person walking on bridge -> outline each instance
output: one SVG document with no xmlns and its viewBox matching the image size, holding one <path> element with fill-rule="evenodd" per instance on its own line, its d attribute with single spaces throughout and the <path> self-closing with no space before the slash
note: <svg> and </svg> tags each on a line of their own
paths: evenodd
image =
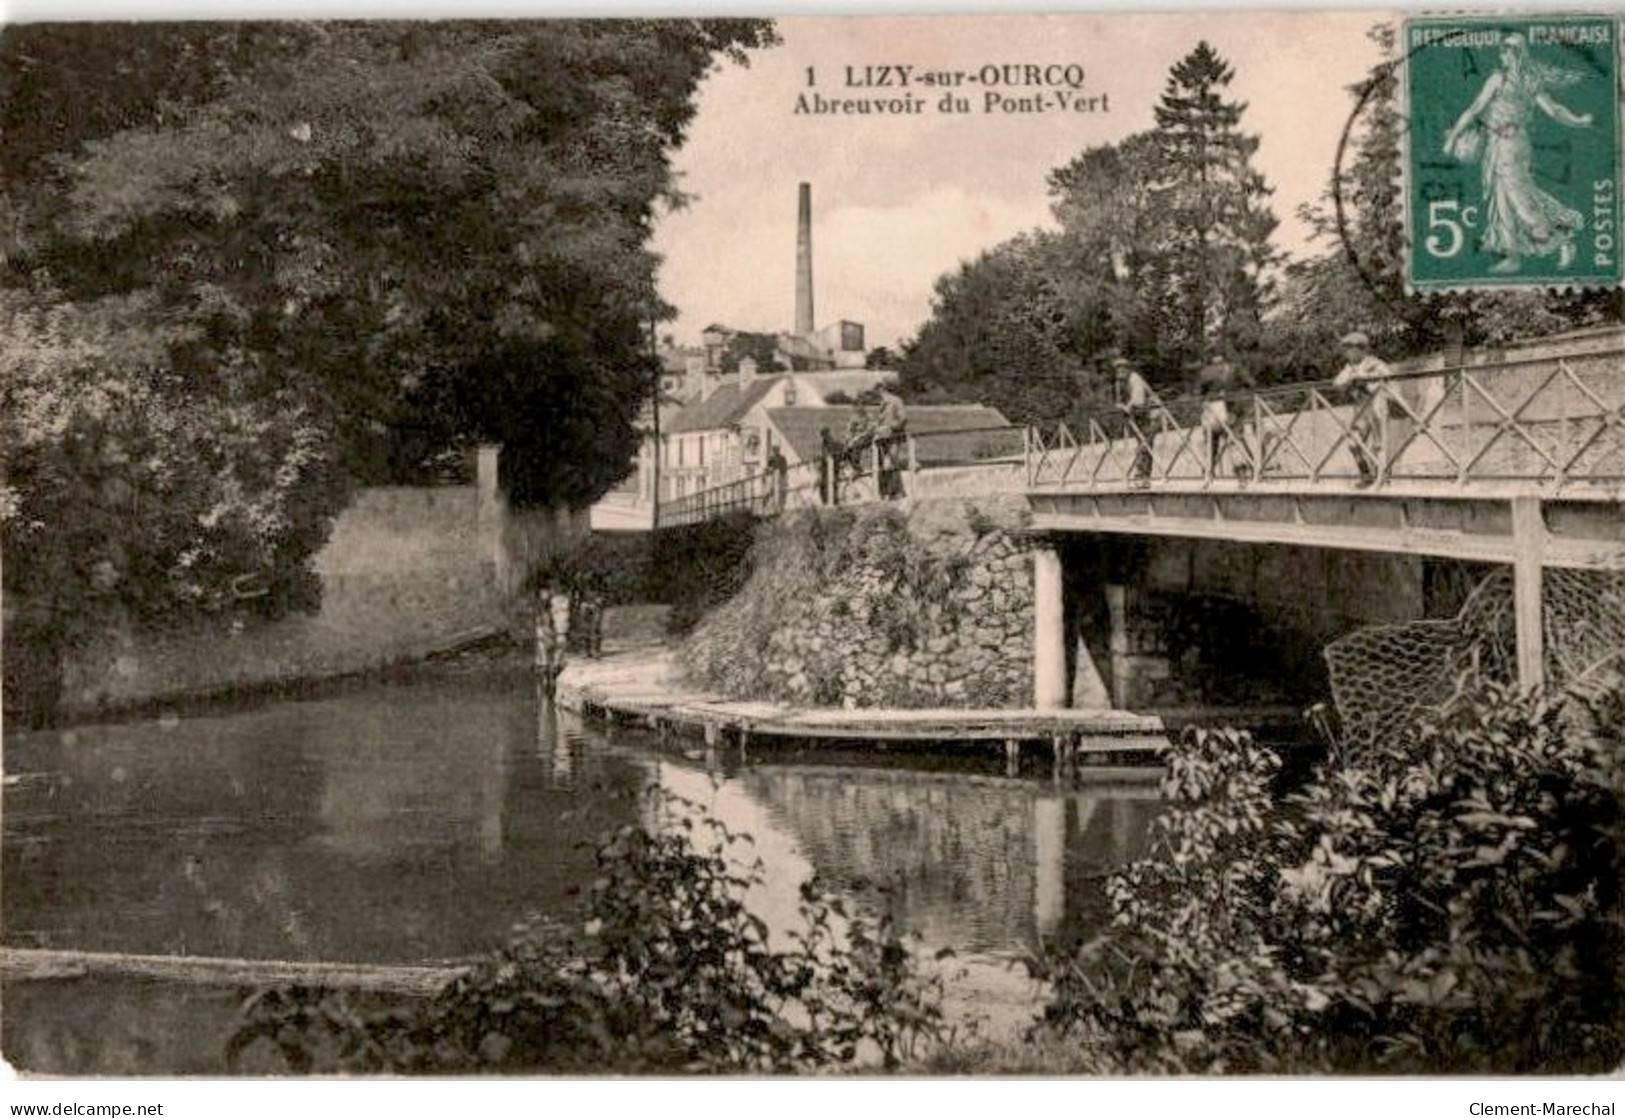
<svg viewBox="0 0 1625 1118">
<path fill-rule="evenodd" d="M 1394 374 L 1392 368 L 1371 353 L 1369 339 L 1363 332 L 1355 331 L 1344 336 L 1339 343 L 1346 362 L 1332 382 L 1333 388 L 1349 390 L 1356 410 L 1349 427 L 1351 433 L 1350 450 L 1360 474 L 1359 487 L 1368 487 L 1376 481 L 1385 462 L 1385 428 L 1389 413 L 1388 378 Z"/>
<path fill-rule="evenodd" d="M 819 431 L 820 443 L 819 481 L 821 503 L 827 507 L 839 503 L 839 477 L 842 455 L 842 448 L 831 432 L 829 426 L 822 426 Z"/>
<path fill-rule="evenodd" d="M 1130 480 L 1139 487 L 1149 484 L 1153 463 L 1152 445 L 1149 427 L 1157 398 L 1148 381 L 1126 357 L 1118 356 L 1112 361 L 1118 404 L 1125 412 L 1130 428 L 1130 432 L 1136 443 L 1136 450 L 1130 472 Z"/>
<path fill-rule="evenodd" d="M 770 496 L 771 505 L 769 511 L 775 514 L 784 512 L 787 500 L 788 480 L 788 462 L 779 446 L 775 443 L 770 450 L 766 463 L 772 489 Z"/>
<path fill-rule="evenodd" d="M 1218 475 L 1222 457 L 1231 440 L 1233 428 L 1241 426 L 1246 420 L 1237 398 L 1237 415 L 1232 414 L 1230 399 L 1241 387 L 1255 387 L 1253 377 L 1220 354 L 1201 369 L 1199 375 L 1200 393 L 1204 400 L 1201 423 L 1206 435 L 1208 447 L 1208 477 L 1212 479 Z M 1237 477 L 1244 479 L 1251 474 L 1252 450 L 1243 437 L 1239 442 L 1244 462 L 1235 464 Z"/>
<path fill-rule="evenodd" d="M 898 396 L 883 387 L 879 389 L 880 409 L 873 428 L 880 471 L 878 482 L 879 495 L 882 501 L 902 497 L 899 459 L 903 453 L 907 422 L 905 405 Z"/>
</svg>

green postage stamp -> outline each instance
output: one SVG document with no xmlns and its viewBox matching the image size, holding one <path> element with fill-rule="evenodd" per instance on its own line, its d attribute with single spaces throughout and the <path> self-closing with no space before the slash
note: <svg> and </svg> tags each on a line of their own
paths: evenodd
<svg viewBox="0 0 1625 1118">
<path fill-rule="evenodd" d="M 1403 39 L 1408 145 L 1405 185 L 1409 240 L 1408 283 L 1417 289 L 1535 286 L 1612 286 L 1621 283 L 1619 76 L 1618 22 L 1610 16 L 1485 14 L 1408 19 Z"/>
</svg>

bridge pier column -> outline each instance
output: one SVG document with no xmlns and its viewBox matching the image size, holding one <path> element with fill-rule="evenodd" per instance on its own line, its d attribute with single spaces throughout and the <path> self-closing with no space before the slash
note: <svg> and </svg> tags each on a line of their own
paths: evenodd
<svg viewBox="0 0 1625 1118">
<path fill-rule="evenodd" d="M 1064 708 L 1066 701 L 1066 662 L 1063 583 L 1061 558 L 1054 546 L 1041 546 L 1034 550 L 1034 707 L 1040 709 Z"/>
<path fill-rule="evenodd" d="M 1543 570 L 1546 530 L 1539 497 L 1528 496 L 1512 498 L 1512 523 L 1515 553 L 1514 566 L 1514 612 L 1516 627 L 1516 655 L 1519 687 L 1526 690 L 1540 687 L 1544 681 L 1543 612 L 1542 595 Z"/>
</svg>

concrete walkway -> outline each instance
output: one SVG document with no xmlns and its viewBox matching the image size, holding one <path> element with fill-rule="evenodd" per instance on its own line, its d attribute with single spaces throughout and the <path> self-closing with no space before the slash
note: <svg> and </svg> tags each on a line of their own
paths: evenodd
<svg viewBox="0 0 1625 1118">
<path fill-rule="evenodd" d="M 683 681 L 673 649 L 648 643 L 610 648 L 601 659 L 572 658 L 559 681 L 559 706 L 590 717 L 626 722 L 703 738 L 714 744 L 725 737 L 738 741 L 761 738 L 856 742 L 875 741 L 970 746 L 1003 743 L 1014 749 L 1021 743 L 1057 744 L 1077 754 L 1158 750 L 1166 745 L 1166 732 L 1162 718 L 1122 711 L 1081 709 L 851 709 L 803 707 L 767 702 L 734 700 Z"/>
</svg>

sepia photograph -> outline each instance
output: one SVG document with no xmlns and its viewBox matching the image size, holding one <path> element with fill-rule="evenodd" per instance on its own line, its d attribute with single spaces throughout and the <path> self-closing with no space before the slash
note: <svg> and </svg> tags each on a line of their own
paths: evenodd
<svg viewBox="0 0 1625 1118">
<path fill-rule="evenodd" d="M 54 1083 L 55 1115 L 172 1115 L 128 1084 L 112 1110 L 69 1109 L 63 1081 L 567 1078 L 1073 1079 L 1543 1077 L 1450 1096 L 1438 1115 L 1614 1115 L 1625 1078 L 1625 316 L 1618 12 L 1225 9 L 1211 2 L 1185 10 L 833 15 L 424 13 L 330 18 L 13 18 L 0 22 L 0 696 L 0 1094 Z"/>
</svg>

